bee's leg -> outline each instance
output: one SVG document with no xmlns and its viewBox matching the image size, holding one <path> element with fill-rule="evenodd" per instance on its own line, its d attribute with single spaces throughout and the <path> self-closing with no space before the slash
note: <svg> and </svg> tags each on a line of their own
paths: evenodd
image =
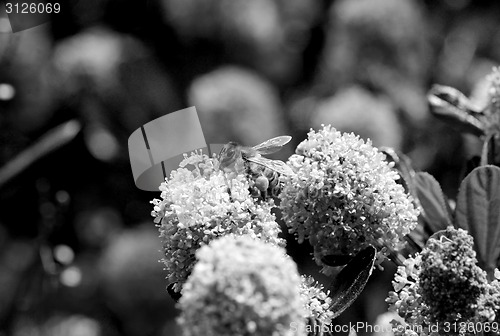
<svg viewBox="0 0 500 336">
<path fill-rule="evenodd" d="M 230 173 L 229 174 L 229 179 L 226 173 L 225 176 L 225 180 L 227 188 L 227 191 L 229 195 L 231 201 L 233 201 L 233 200 L 232 196 L 231 191 L 233 187 L 233 179 L 236 177 L 232 175 L 235 174 L 232 172 Z"/>
<path fill-rule="evenodd" d="M 262 200 L 266 201 L 265 200 L 267 199 L 268 195 L 268 194 L 267 190 L 263 190 L 262 192 L 261 190 L 261 196 Z"/>
<path fill-rule="evenodd" d="M 270 190 L 270 195 L 271 193 L 272 197 L 278 197 L 281 191 L 282 187 L 281 183 L 279 180 L 279 176 L 276 172 L 276 174 L 273 174 L 270 180 L 269 189 L 267 190 Z"/>
<path fill-rule="evenodd" d="M 267 177 L 262 173 L 254 180 L 255 182 L 256 187 L 260 192 L 261 199 L 265 201 L 266 200 L 268 195 L 269 181 Z"/>
<path fill-rule="evenodd" d="M 225 184 L 227 188 L 227 192 L 229 195 L 230 197 L 231 195 L 231 189 L 230 182 L 228 180 L 227 175 L 228 174 L 224 173 L 224 178 Z"/>
</svg>

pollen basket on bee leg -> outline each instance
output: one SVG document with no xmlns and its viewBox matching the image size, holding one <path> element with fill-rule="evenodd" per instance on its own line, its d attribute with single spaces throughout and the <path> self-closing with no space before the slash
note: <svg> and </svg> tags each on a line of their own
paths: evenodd
<svg viewBox="0 0 500 336">
<path fill-rule="evenodd" d="M 264 176 L 262 175 L 256 178 L 258 179 L 255 180 L 255 184 L 258 189 L 263 192 L 267 190 L 269 186 L 269 180 Z"/>
</svg>

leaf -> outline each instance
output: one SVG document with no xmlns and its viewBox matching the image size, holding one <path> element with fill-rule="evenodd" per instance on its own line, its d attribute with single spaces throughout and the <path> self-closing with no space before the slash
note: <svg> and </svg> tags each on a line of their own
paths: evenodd
<svg viewBox="0 0 500 336">
<path fill-rule="evenodd" d="M 363 290 L 372 272 L 376 254 L 376 250 L 373 246 L 369 246 L 358 253 L 341 271 L 337 276 L 329 288 L 332 301 L 330 308 L 333 313 L 333 319 L 338 316 L 353 303 Z"/>
<path fill-rule="evenodd" d="M 415 174 L 415 186 L 418 197 L 423 210 L 422 214 L 425 218 L 427 224 L 430 228 L 432 232 L 435 232 L 446 228 L 447 226 L 452 225 L 452 215 L 445 197 L 439 184 L 433 176 L 425 172 L 420 172 Z"/>
<path fill-rule="evenodd" d="M 481 160 L 480 156 L 477 156 L 477 155 L 470 158 L 466 161 L 464 172 L 461 174 L 461 178 L 462 180 L 476 168 L 480 166 L 480 162 Z"/>
<path fill-rule="evenodd" d="M 351 328 L 348 336 L 357 336 L 357 334 L 355 330 L 353 329 L 355 328 Z"/>
<path fill-rule="evenodd" d="M 495 135 L 494 133 L 490 133 L 485 137 L 482 148 L 481 154 L 480 165 L 482 166 L 490 164 L 495 164 Z"/>
<path fill-rule="evenodd" d="M 459 91 L 451 87 L 439 85 L 434 85 L 429 92 L 427 97 L 430 107 L 431 113 L 438 118 L 441 119 L 462 132 L 471 133 L 477 136 L 481 136 L 484 135 L 485 127 L 480 119 L 482 115 L 480 110 L 476 107 L 474 107 L 468 98 Z"/>
<path fill-rule="evenodd" d="M 480 266 L 487 271 L 490 278 L 493 274 L 493 271 L 497 265 L 497 261 L 500 255 L 500 168 L 488 165 L 476 168 L 464 179 L 459 190 L 455 218 L 456 226 L 466 230 L 473 236 Z"/>
<path fill-rule="evenodd" d="M 175 302 L 178 302 L 182 296 L 183 295 L 179 292 L 176 292 L 173 288 L 173 287 L 176 283 L 174 282 L 172 283 L 170 283 L 167 287 L 167 291 L 171 297 Z"/>
<path fill-rule="evenodd" d="M 401 178 L 398 183 L 402 185 L 407 193 L 413 198 L 413 203 L 417 209 L 422 209 L 415 184 L 415 179 L 416 173 L 411 164 L 409 157 L 402 153 L 398 152 L 391 148 L 387 147 L 383 147 L 380 149 L 387 157 L 387 161 L 392 161 L 394 164 L 394 168 L 399 174 Z M 424 213 L 423 210 L 418 219 L 418 226 L 409 234 L 408 238 L 413 244 L 409 247 L 415 252 L 420 251 L 422 246 L 424 245 L 425 238 L 429 235 L 429 227 L 424 218 Z"/>
<path fill-rule="evenodd" d="M 407 183 L 411 182 L 415 173 L 411 165 L 411 160 L 404 154 L 389 147 L 381 147 L 380 150 L 382 152 L 387 156 L 387 161 L 391 161 L 394 163 L 394 167 L 399 173 L 403 180 L 403 185 L 408 192 L 412 191 L 407 189 L 412 187 Z"/>
<path fill-rule="evenodd" d="M 418 199 L 415 188 L 414 183 L 415 171 L 411 165 L 411 161 L 408 156 L 391 148 L 387 147 L 383 147 L 380 149 L 387 157 L 387 161 L 392 161 L 394 164 L 394 168 L 399 174 L 401 178 L 399 182 L 405 189 L 405 191 L 413 197 L 416 206 L 419 206 Z"/>
<path fill-rule="evenodd" d="M 320 260 L 326 265 L 332 267 L 343 266 L 353 259 L 353 256 L 349 255 L 343 255 L 337 254 L 335 255 L 329 255 L 325 256 Z"/>
<path fill-rule="evenodd" d="M 406 241 L 407 245 L 406 249 L 410 251 L 410 254 L 415 254 L 413 253 L 421 252 L 425 244 L 425 242 L 428 236 L 424 231 L 424 227 L 423 225 L 419 223 L 409 234 L 404 237 L 405 241 Z"/>
</svg>

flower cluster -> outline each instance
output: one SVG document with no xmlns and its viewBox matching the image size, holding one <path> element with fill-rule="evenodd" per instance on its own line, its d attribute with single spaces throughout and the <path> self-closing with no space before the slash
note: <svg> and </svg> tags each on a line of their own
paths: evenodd
<svg viewBox="0 0 500 336">
<path fill-rule="evenodd" d="M 317 106 L 314 117 L 310 120 L 313 127 L 326 123 L 334 125 L 336 129 L 342 132 L 352 132 L 364 139 L 371 139 L 374 145 L 379 146 L 387 146 L 396 149 L 400 149 L 403 141 L 402 133 L 402 129 L 397 117 L 395 108 L 388 100 L 375 96 L 367 90 L 359 86 L 353 86 L 351 87 L 338 90 L 335 95 L 322 100 Z"/>
<path fill-rule="evenodd" d="M 423 303 L 418 282 L 418 275 L 420 274 L 421 266 L 421 256 L 417 254 L 414 258 L 410 258 L 406 259 L 403 266 L 399 266 L 393 282 L 394 291 L 391 291 L 386 301 L 389 303 L 389 309 L 398 313 L 408 325 L 422 326 L 422 328 L 428 328 L 430 323 L 429 319 L 424 312 L 428 307 Z"/>
<path fill-rule="evenodd" d="M 266 79 L 251 71 L 240 67 L 232 66 L 225 66 L 200 76 L 194 80 L 190 86 L 188 93 L 189 104 L 194 105 L 203 112 L 199 117 L 205 133 L 215 142 L 224 142 L 230 139 L 245 144 L 256 144 L 266 137 L 270 138 L 278 134 L 284 134 L 285 124 L 280 115 L 280 102 L 278 92 Z M 221 129 L 221 124 L 232 125 Z"/>
<path fill-rule="evenodd" d="M 289 327 L 293 321 L 300 326 L 299 330 L 304 330 L 304 307 L 300 290 L 301 280 L 295 263 L 285 253 L 284 249 L 253 238 L 247 235 L 241 236 L 230 235 L 214 240 L 209 244 L 200 248 L 196 254 L 198 260 L 183 290 L 183 295 L 179 302 L 182 313 L 179 320 L 186 336 L 196 335 L 219 336 L 232 335 L 277 336 L 298 335 Z"/>
<path fill-rule="evenodd" d="M 230 234 L 247 234 L 275 245 L 283 245 L 284 241 L 278 237 L 280 229 L 271 210 L 275 204 L 271 201 L 255 203 L 249 192 L 249 187 L 245 176 L 237 176 L 229 182 L 222 171 L 218 169 L 218 161 L 200 153 L 193 153 L 182 161 L 179 169 L 172 172 L 170 178 L 160 185 L 161 200 L 156 199 L 152 201 L 154 208 L 152 215 L 158 225 L 163 245 L 164 258 L 162 260 L 168 273 L 167 278 L 170 283 L 175 283 L 174 290 L 179 291 L 193 268 L 196 250 L 201 246 L 218 237 Z M 184 168 L 189 165 L 191 169 Z"/>
<path fill-rule="evenodd" d="M 379 96 L 387 95 L 397 110 L 405 114 L 404 119 L 415 122 L 421 122 L 427 118 L 427 109 L 421 84 L 429 65 L 429 50 L 426 46 L 427 26 L 422 14 L 422 5 L 417 1 L 377 0 L 345 0 L 335 1 L 331 8 L 325 44 L 321 57 L 322 70 L 318 75 L 318 83 L 327 92 L 335 91 L 352 83 L 369 83 L 368 87 L 376 88 Z M 405 133 L 405 138 L 412 135 Z"/>
<path fill-rule="evenodd" d="M 300 289 L 304 301 L 305 311 L 305 317 L 309 322 L 315 325 L 330 325 L 332 321 L 333 313 L 330 309 L 332 299 L 328 296 L 328 292 L 325 292 L 322 285 L 315 281 L 313 277 L 309 276 L 302 276 L 302 282 Z"/>
<path fill-rule="evenodd" d="M 500 117 L 500 67 L 495 67 L 490 74 L 489 74 L 482 80 L 477 83 L 471 96 L 471 102 L 477 109 L 482 111 L 483 115 L 479 117 L 485 128 L 485 133 L 499 133 Z"/>
<path fill-rule="evenodd" d="M 427 314 L 433 322 L 446 321 L 468 320 L 474 317 L 478 308 L 478 299 L 486 294 L 487 280 L 486 272 L 477 265 L 476 253 L 473 249 L 473 238 L 464 230 L 450 227 L 437 239 L 429 239 L 425 249 L 421 252 L 422 257 L 421 270 L 419 278 L 423 301 L 428 307 Z"/>
<path fill-rule="evenodd" d="M 489 84 L 489 88 L 488 93 L 490 100 L 496 110 L 495 112 L 499 113 L 500 105 L 500 68 L 497 67 L 493 69 L 492 73 L 487 76 L 487 80 Z"/>
<path fill-rule="evenodd" d="M 450 228 L 430 238 L 422 252 L 414 257 L 406 260 L 404 266 L 399 267 L 393 282 L 394 291 L 390 293 L 387 301 L 390 306 L 390 310 L 397 312 L 409 326 L 420 326 L 424 328 L 422 335 L 433 335 L 440 330 L 431 330 L 431 324 L 436 325 L 442 328 L 446 323 L 453 324 L 472 322 L 492 322 L 495 318 L 495 312 L 499 307 L 499 285 L 498 280 L 488 283 L 486 273 L 477 264 L 476 254 L 473 248 L 473 238 L 465 230 Z M 395 336 L 410 334 L 401 331 Z"/>
<path fill-rule="evenodd" d="M 372 146 L 370 141 L 365 142 L 351 133 L 342 134 L 329 125 L 316 132 L 312 130 L 308 133 L 308 138 L 297 147 L 296 153 L 290 157 L 288 164 L 296 174 L 283 177 L 284 185 L 280 196 L 282 213 L 291 233 L 297 234 L 300 243 L 307 238 L 313 247 L 316 262 L 322 266 L 321 258 L 334 253 L 348 255 L 354 255 L 370 244 L 379 249 L 377 263 L 379 265 L 391 249 L 400 249 L 403 245 L 403 236 L 407 234 L 416 226 L 418 213 L 413 204 L 410 196 L 406 194 L 403 187 L 395 182 L 400 177 L 385 160 L 385 156 Z"/>
</svg>

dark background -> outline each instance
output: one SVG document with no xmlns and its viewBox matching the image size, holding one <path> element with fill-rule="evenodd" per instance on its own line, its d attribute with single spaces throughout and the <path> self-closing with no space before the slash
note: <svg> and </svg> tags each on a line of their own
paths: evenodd
<svg viewBox="0 0 500 336">
<path fill-rule="evenodd" d="M 439 180 L 446 194 L 453 199 L 463 172 L 463 161 L 478 150 L 473 138 L 464 137 L 430 115 L 425 95 L 433 83 L 455 86 L 480 104 L 484 103 L 484 78 L 500 60 L 500 4 L 496 1 L 441 0 L 437 1 L 367 0 L 327 1 L 301 0 L 140 0 L 61 1 L 61 13 L 52 15 L 48 23 L 13 34 L 4 14 L 0 21 L 0 173 L 27 149 L 26 167 L 14 168 L 8 179 L 0 184 L 0 335 L 178 335 L 173 301 L 168 297 L 159 254 L 160 244 L 150 213 L 150 200 L 160 194 L 136 189 L 128 160 L 127 139 L 134 130 L 152 119 L 195 104 L 209 144 L 235 140 L 250 146 L 277 135 L 291 134 L 294 141 L 276 157 L 286 159 L 311 127 L 318 129 L 322 123 L 372 139 L 376 146 L 391 146 L 408 154 L 417 170 L 427 170 Z M 336 321 L 340 323 L 372 322 L 387 309 L 384 302 L 395 267 L 388 264 L 385 272 L 376 271 L 363 296 Z M 327 282 L 310 260 L 308 247 L 299 247 L 289 238 L 289 248 L 303 272 L 310 273 Z M 50 130 L 73 119 L 82 129 L 66 138 Z M 33 145 L 48 137 L 58 144 L 57 148 Z"/>
</svg>

